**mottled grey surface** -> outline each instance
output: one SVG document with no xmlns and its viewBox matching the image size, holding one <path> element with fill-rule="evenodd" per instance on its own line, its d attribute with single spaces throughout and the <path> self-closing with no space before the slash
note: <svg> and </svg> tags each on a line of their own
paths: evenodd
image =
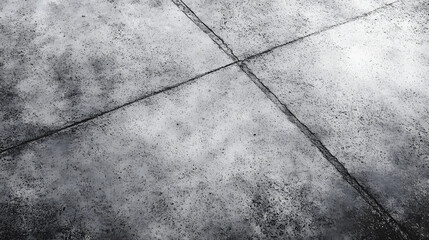
<svg viewBox="0 0 429 240">
<path fill-rule="evenodd" d="M 185 80 L 230 62 L 212 41 L 193 24 L 170 0 L 156 0 L 134 1 L 130 0 L 62 1 L 39 0 L 41 1 L 2 0 L 0 4 L 0 101 L 5 104 L 0 105 L 0 149 L 11 147 L 24 140 L 31 139 L 49 131 L 86 118 L 136 99 L 144 95 Z"/>
<path fill-rule="evenodd" d="M 429 1 L 408 1 L 385 9 L 370 16 L 276 50 L 250 62 L 249 66 L 262 81 L 290 107 L 292 111 L 310 127 L 328 147 L 362 183 L 364 183 L 397 220 L 424 239 L 429 239 L 429 167 Z"/>
<path fill-rule="evenodd" d="M 333 25 L 346 21 L 351 18 L 361 15 L 389 3 L 394 2 L 394 0 L 326 0 L 313 1 L 291 0 L 220 0 L 216 1 L 208 0 L 186 0 L 185 2 L 201 19 L 205 23 L 221 36 L 239 58 L 247 57 L 275 46 Z"/>
<path fill-rule="evenodd" d="M 16 238 L 58 239 L 63 237 L 101 239 L 274 239 L 286 237 L 295 239 L 334 238 L 372 239 L 395 236 L 376 216 L 369 207 L 305 138 L 238 68 L 231 67 L 204 78 L 197 82 L 151 98 L 55 135 L 48 139 L 35 142 L 1 156 L 1 202 L 1 219 L 9 221 L 1 230 L 1 239 Z"/>
<path fill-rule="evenodd" d="M 304 1 L 243 1 L 117 0 L 74 1 L 56 0 L 27 1 L 7 0 L 0 3 L 0 239 L 345 239 L 429 239 L 429 193 L 429 0 L 424 0 Z M 226 66 L 235 59 L 255 55 L 251 59 Z"/>
</svg>

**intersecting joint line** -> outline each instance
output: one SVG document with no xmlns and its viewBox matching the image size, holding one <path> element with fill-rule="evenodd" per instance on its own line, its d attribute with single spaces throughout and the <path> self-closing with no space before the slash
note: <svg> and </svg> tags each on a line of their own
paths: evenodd
<svg viewBox="0 0 429 240">
<path fill-rule="evenodd" d="M 206 75 L 213 73 L 233 65 L 237 64 L 240 68 L 265 94 L 287 117 L 292 123 L 296 125 L 311 142 L 336 169 L 349 184 L 354 187 L 364 200 L 376 211 L 378 215 L 392 227 L 404 239 L 411 239 L 410 235 L 402 227 L 348 171 L 340 161 L 330 152 L 310 129 L 304 124 L 290 111 L 286 105 L 282 103 L 274 93 L 267 87 L 261 81 L 249 68 L 245 62 L 251 59 L 267 53 L 284 46 L 314 35 L 319 34 L 323 32 L 366 16 L 380 9 L 394 4 L 401 1 L 400 0 L 390 3 L 365 14 L 349 19 L 348 21 L 336 24 L 285 43 L 278 45 L 259 53 L 250 56 L 244 59 L 240 59 L 234 54 L 232 49 L 224 42 L 224 40 L 214 33 L 214 31 L 198 18 L 196 14 L 181 0 L 172 0 L 173 3 L 205 33 L 233 60 L 233 62 L 209 71 L 182 82 L 165 87 L 137 98 L 134 100 L 81 120 L 69 124 L 57 129 L 52 130 L 34 138 L 23 141 L 13 146 L 0 149 L 0 154 L 50 136 L 62 131 L 79 125 L 115 111 L 122 108 L 163 92 L 170 90 L 195 81 Z"/>
<path fill-rule="evenodd" d="M 181 0 L 171 0 L 175 5 L 193 22 L 217 44 L 233 61 L 237 63 L 240 68 L 263 93 L 287 116 L 288 120 L 294 124 L 310 141 L 334 167 L 341 175 L 345 181 L 351 185 L 359 194 L 377 213 L 383 220 L 387 223 L 404 239 L 411 239 L 410 235 L 370 193 L 350 174 L 345 166 L 337 159 L 308 127 L 292 113 L 286 105 L 280 101 L 278 97 L 266 86 L 262 82 L 251 70 L 244 61 L 269 52 L 275 49 L 289 44 L 313 35 L 315 35 L 336 27 L 364 17 L 380 9 L 398 2 L 398 1 L 390 3 L 365 14 L 352 18 L 347 21 L 330 26 L 318 31 L 267 50 L 249 57 L 247 59 L 241 60 L 234 54 L 232 49 L 208 26 Z"/>
<path fill-rule="evenodd" d="M 59 128 L 49 130 L 42 134 L 31 139 L 27 139 L 9 147 L 5 146 L 5 147 L 0 146 L 0 154 L 6 152 L 10 151 L 21 146 L 40 140 L 65 130 L 79 125 L 115 111 L 124 107 L 161 93 L 195 81 L 207 75 L 236 64 L 241 64 L 243 67 L 244 62 L 272 51 L 283 46 L 287 45 L 305 38 L 322 32 L 343 24 L 345 23 L 337 24 L 323 29 L 317 32 L 314 32 L 304 36 L 282 44 L 273 47 L 250 56 L 244 59 L 240 59 L 233 53 L 232 49 L 228 47 L 224 41 L 216 35 L 214 33 L 206 24 L 201 21 L 194 21 L 195 24 L 199 26 L 201 30 L 212 37 L 211 39 L 233 60 L 233 62 L 198 75 L 183 82 L 167 86 L 149 93 L 143 95 L 131 101 L 104 111 L 65 125 Z M 186 13 L 188 11 L 192 13 L 196 18 L 196 15 L 181 1 L 172 0 L 179 8 L 181 10 Z M 378 9 L 375 10 L 358 17 L 352 19 L 346 22 L 349 22 L 370 14 Z M 400 0 L 393 2 L 386 5 L 383 7 L 402 1 Z"/>
</svg>

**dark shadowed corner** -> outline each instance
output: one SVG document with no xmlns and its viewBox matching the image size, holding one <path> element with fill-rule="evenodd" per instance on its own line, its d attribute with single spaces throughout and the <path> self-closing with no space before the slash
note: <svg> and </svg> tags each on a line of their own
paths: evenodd
<svg viewBox="0 0 429 240">
<path fill-rule="evenodd" d="M 113 211 L 104 189 L 93 183 L 95 178 L 85 174 L 86 170 L 80 166 L 62 162 L 55 159 L 47 159 L 38 154 L 34 155 L 31 147 L 19 147 L 1 156 L 1 171 L 8 171 L 7 175 L 3 174 L 0 179 L 1 184 L 0 199 L 0 239 L 16 240 L 33 239 L 44 239 L 48 240 L 65 239 L 71 240 L 94 239 L 135 239 L 134 229 L 129 226 L 125 220 L 118 216 L 117 212 Z M 59 154 L 67 154 L 70 150 L 68 141 L 60 138 L 51 144 L 47 151 Z"/>
</svg>

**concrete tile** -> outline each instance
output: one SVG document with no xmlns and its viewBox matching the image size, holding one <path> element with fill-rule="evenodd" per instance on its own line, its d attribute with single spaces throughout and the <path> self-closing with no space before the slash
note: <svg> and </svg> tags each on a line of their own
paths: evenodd
<svg viewBox="0 0 429 240">
<path fill-rule="evenodd" d="M 249 66 L 261 79 L 322 141 L 345 165 L 377 198 L 393 215 L 399 222 L 407 226 L 410 232 L 417 232 L 421 239 L 429 238 L 429 197 L 429 104 L 429 1 L 404 1 L 404 4 L 397 4 L 378 13 L 284 47 L 250 62 Z"/>
<path fill-rule="evenodd" d="M 27 139 L 31 139 L 48 131 L 77 121 L 122 104 L 159 89 L 188 79 L 230 62 L 223 52 L 169 0 L 137 1 L 132 0 L 56 1 L 43 0 L 39 1 L 3 0 L 0 4 L 0 123 L 0 149 L 7 148 Z"/>
<path fill-rule="evenodd" d="M 307 140 L 237 67 L 231 67 L 209 75 L 195 82 L 150 98 L 46 138 L 0 154 L 0 199 L 2 226 L 2 238 L 27 234 L 31 237 L 48 239 L 70 237 L 93 239 L 277 239 L 287 237 L 294 239 L 325 238 L 329 239 L 396 238 L 389 228 L 382 223 L 369 207 Z"/>
<path fill-rule="evenodd" d="M 393 2 L 393 0 L 323 0 L 319 1 L 281 0 L 261 0 L 257 1 L 247 0 L 225 0 L 217 1 L 207 0 L 203 1 L 197 0 L 183 0 L 201 19 L 205 23 L 215 31 L 230 47 L 239 58 L 243 58 L 260 52 L 283 43 L 293 40 L 326 27 L 334 25 L 373 10 L 386 4 Z"/>
</svg>

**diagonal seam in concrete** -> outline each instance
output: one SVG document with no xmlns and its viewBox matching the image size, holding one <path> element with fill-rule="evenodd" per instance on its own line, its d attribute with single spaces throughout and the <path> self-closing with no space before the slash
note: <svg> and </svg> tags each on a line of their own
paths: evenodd
<svg viewBox="0 0 429 240">
<path fill-rule="evenodd" d="M 237 62 L 240 68 L 262 92 L 263 91 L 267 98 L 271 100 L 287 117 L 310 141 L 320 151 L 327 161 L 331 163 L 341 175 L 359 194 L 377 213 L 383 220 L 387 223 L 404 239 L 411 239 L 410 235 L 370 193 L 349 173 L 347 169 L 324 145 L 312 131 L 291 112 L 285 104 L 281 102 L 277 96 L 266 86 L 261 81 L 251 70 L 244 61 L 267 53 L 281 47 L 311 36 L 319 34 L 323 32 L 367 16 L 381 9 L 399 2 L 397 1 L 387 4 L 364 14 L 353 18 L 341 23 L 336 24 L 322 29 L 318 31 L 280 45 L 274 47 L 249 57 L 244 60 L 241 60 L 234 54 L 232 49 L 210 28 L 181 0 L 172 0 L 173 3 L 191 20 L 205 33 L 232 59 Z"/>
<path fill-rule="evenodd" d="M 201 20 L 182 0 L 172 0 L 173 3 L 195 24 L 205 33 L 218 45 L 220 49 L 224 52 L 234 61 L 240 61 L 240 59 L 234 54 L 232 49 L 225 43 L 223 39 L 219 37 L 216 33 Z"/>
<path fill-rule="evenodd" d="M 225 65 L 198 75 L 185 81 L 181 82 L 168 86 L 162 88 L 144 95 L 131 101 L 102 112 L 81 120 L 64 126 L 60 128 L 49 131 L 46 133 L 37 137 L 27 140 L 13 146 L 0 150 L 0 153 L 6 152 L 16 148 L 44 138 L 48 137 L 57 133 L 73 127 L 80 125 L 84 123 L 102 116 L 138 102 L 156 95 L 169 90 L 174 89 L 179 87 L 193 82 L 205 76 L 218 71 L 222 69 L 226 68 L 237 63 L 238 62 L 232 62 Z"/>
<path fill-rule="evenodd" d="M 191 20 L 205 33 L 218 45 L 220 49 L 226 53 L 231 59 L 235 61 L 239 61 L 238 57 L 234 54 L 232 49 L 217 35 L 214 32 L 211 28 L 198 18 L 198 17 L 183 1 L 179 0 L 172 0 L 173 3 Z"/>
</svg>

